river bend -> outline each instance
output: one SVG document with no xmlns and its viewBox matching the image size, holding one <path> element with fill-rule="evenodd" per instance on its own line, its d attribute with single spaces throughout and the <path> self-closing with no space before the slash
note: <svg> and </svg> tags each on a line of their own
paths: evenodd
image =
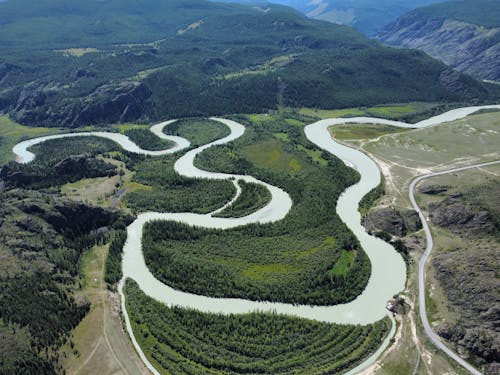
<svg viewBox="0 0 500 375">
<path fill-rule="evenodd" d="M 198 169 L 194 165 L 195 156 L 210 147 L 231 142 L 244 134 L 245 127 L 231 120 L 212 118 L 228 126 L 231 132 L 227 137 L 189 151 L 177 160 L 174 167 L 177 173 L 186 177 L 231 180 L 237 188 L 236 200 L 240 191 L 236 180 L 243 180 L 263 185 L 271 192 L 272 198 L 268 205 L 247 216 L 239 218 L 219 218 L 211 216 L 220 209 L 209 214 L 148 212 L 140 214 L 127 229 L 127 238 L 123 251 L 123 277 L 119 287 L 127 329 L 140 356 L 153 373 L 158 373 L 149 362 L 135 340 L 125 306 L 125 296 L 122 290 L 125 278 L 133 278 L 147 295 L 165 304 L 197 309 L 204 312 L 229 314 L 259 311 L 269 311 L 326 322 L 344 324 L 370 324 L 383 318 L 389 314 L 385 307 L 388 300 L 405 288 L 406 268 L 402 258 L 391 245 L 373 236 L 368 235 L 360 223 L 359 203 L 363 197 L 381 182 L 380 172 L 374 161 L 360 151 L 341 145 L 331 138 L 328 127 L 349 123 L 385 124 L 405 128 L 422 128 L 460 119 L 482 109 L 500 109 L 500 105 L 460 108 L 414 124 L 368 117 L 325 119 L 305 127 L 305 133 L 308 139 L 319 147 L 333 154 L 360 173 L 360 181 L 346 190 L 338 200 L 337 213 L 356 236 L 371 262 L 372 272 L 365 290 L 352 302 L 331 306 L 313 306 L 253 301 L 233 298 L 214 298 L 175 290 L 155 278 L 146 266 L 141 243 L 143 227 L 147 222 L 154 220 L 170 220 L 206 228 L 228 229 L 253 223 L 268 223 L 283 219 L 292 207 L 292 201 L 288 194 L 281 189 L 248 176 L 211 172 Z M 142 149 L 122 134 L 102 132 L 70 133 L 37 138 L 19 143 L 13 149 L 19 163 L 31 162 L 36 156 L 27 150 L 30 146 L 49 140 L 80 136 L 97 136 L 113 140 L 126 150 L 135 153 L 157 156 L 179 152 L 189 147 L 189 142 L 183 138 L 164 135 L 163 130 L 172 120 L 153 126 L 150 130 L 159 137 L 175 142 L 175 147 L 160 151 L 150 151 Z M 348 373 L 355 373 L 370 365 L 387 346 L 395 330 L 393 325 L 391 333 L 376 353 Z"/>
</svg>

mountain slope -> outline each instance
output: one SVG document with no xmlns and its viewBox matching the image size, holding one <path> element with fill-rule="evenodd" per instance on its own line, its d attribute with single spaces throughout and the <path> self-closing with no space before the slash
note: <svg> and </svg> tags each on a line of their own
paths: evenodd
<svg viewBox="0 0 500 375">
<path fill-rule="evenodd" d="M 389 22 L 393 21 L 400 16 L 418 7 L 438 2 L 440 0 L 408 0 L 404 1 L 392 0 L 381 0 L 377 1 L 369 0 L 272 0 L 268 2 L 286 5 L 294 8 L 312 18 L 355 27 L 358 30 L 369 36 L 373 35 Z M 261 0 L 223 0 L 226 2 L 235 2 L 243 4 L 254 4 L 265 3 Z"/>
<path fill-rule="evenodd" d="M 432 56 L 440 59 L 452 67 L 481 79 L 490 80 L 500 80 L 500 3 L 496 0 L 463 0 L 461 1 L 452 1 L 418 9 L 407 14 L 383 29 L 377 38 L 386 44 L 419 49 L 424 51 Z"/>
<path fill-rule="evenodd" d="M 7 112 L 22 124 L 72 127 L 130 121 L 154 121 L 171 117 L 219 115 L 242 112 L 260 112 L 280 106 L 314 106 L 328 108 L 369 105 L 391 102 L 422 101 L 483 101 L 492 98 L 491 88 L 455 72 L 419 52 L 385 48 L 348 27 L 308 19 L 291 9 L 283 6 L 247 7 L 239 5 L 214 3 L 201 0 L 99 0 L 76 3 L 69 0 L 43 0 L 31 6 L 28 0 L 0 2 L 0 111 Z"/>
</svg>

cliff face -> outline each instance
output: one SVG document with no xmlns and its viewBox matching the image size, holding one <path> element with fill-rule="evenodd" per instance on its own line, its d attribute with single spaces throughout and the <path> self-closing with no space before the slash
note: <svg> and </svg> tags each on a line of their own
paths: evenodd
<svg viewBox="0 0 500 375">
<path fill-rule="evenodd" d="M 487 27 L 453 19 L 433 19 L 417 12 L 411 12 L 388 25 L 377 35 L 377 39 L 388 45 L 419 49 L 440 60 L 460 71 L 471 75 L 479 79 L 496 81 L 500 80 L 500 27 Z"/>
</svg>

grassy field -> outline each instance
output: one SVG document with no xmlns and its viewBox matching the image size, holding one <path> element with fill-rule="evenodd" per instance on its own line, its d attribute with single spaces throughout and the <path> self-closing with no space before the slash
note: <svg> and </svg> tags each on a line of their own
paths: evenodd
<svg viewBox="0 0 500 375">
<path fill-rule="evenodd" d="M 330 128 L 330 132 L 333 137 L 340 140 L 366 139 L 370 139 L 377 138 L 383 135 L 398 133 L 408 131 L 408 129 L 404 129 L 392 126 L 386 125 L 358 124 L 348 124 L 344 125 L 334 126 Z"/>
<path fill-rule="evenodd" d="M 85 179 L 72 183 L 68 183 L 60 187 L 60 193 L 67 198 L 77 201 L 83 201 L 88 203 L 105 207 L 111 207 L 129 210 L 124 199 L 125 195 L 134 192 L 143 194 L 151 191 L 152 187 L 132 181 L 134 173 L 127 168 L 125 163 L 114 158 L 108 157 L 102 157 L 106 162 L 116 166 L 121 172 L 114 176 Z M 116 153 L 110 152 L 115 157 L 120 158 Z"/>
<path fill-rule="evenodd" d="M 115 185 L 119 182 L 119 176 L 113 176 L 111 177 L 104 177 L 80 180 L 76 182 L 66 184 L 61 187 L 61 194 L 76 201 L 83 201 L 92 204 L 98 204 L 109 208 L 110 202 L 106 198 L 112 195 L 115 189 Z"/>
<path fill-rule="evenodd" d="M 288 152 L 284 152 L 282 143 L 272 139 L 270 140 L 264 141 L 242 148 L 242 154 L 246 157 L 254 161 L 255 164 L 259 167 L 274 169 L 286 174 L 295 175 L 301 171 L 303 167 L 299 158 L 295 155 Z"/>
<path fill-rule="evenodd" d="M 412 168 L 419 166 L 438 170 L 441 165 L 466 165 L 476 162 L 493 160 L 500 155 L 499 147 L 500 141 L 500 116 L 496 113 L 486 113 L 472 116 L 467 118 L 446 124 L 404 133 L 396 136 L 386 137 L 375 143 L 366 144 L 365 149 L 370 152 L 403 166 Z"/>
<path fill-rule="evenodd" d="M 412 103 L 408 104 L 398 104 L 382 106 L 353 108 L 329 110 L 306 108 L 301 108 L 299 111 L 300 114 L 323 119 L 327 118 L 342 117 L 350 117 L 363 116 L 384 118 L 393 119 L 410 118 L 413 116 L 417 116 L 430 110 L 437 105 L 430 103 Z"/>
<path fill-rule="evenodd" d="M 340 373 L 354 367 L 376 349 L 387 333 L 389 325 L 387 319 L 365 326 L 339 325 L 322 323 L 280 315 L 257 313 L 242 315 L 223 315 L 209 314 L 178 308 L 170 308 L 146 296 L 139 288 L 135 282 L 129 280 L 126 285 L 127 307 L 136 337 L 149 359 L 162 374 L 198 373 L 209 374 L 246 374 L 255 373 L 278 374 L 311 374 Z"/>
<path fill-rule="evenodd" d="M 12 121 L 6 116 L 0 116 L 0 165 L 4 164 L 9 161 L 13 161 L 15 157 L 12 151 L 13 146 L 21 141 L 32 138 L 48 135 L 57 134 L 61 132 L 58 128 L 36 128 L 23 126 Z"/>
<path fill-rule="evenodd" d="M 418 175 L 441 170 L 500 159 L 500 152 L 498 148 L 500 141 L 500 117 L 497 111 L 470 116 L 464 119 L 428 128 L 408 131 L 403 133 L 384 136 L 380 140 L 372 141 L 348 141 L 353 145 L 361 148 L 377 160 L 386 180 L 386 190 L 388 194 L 383 201 L 387 204 L 404 207 L 409 206 L 407 190 L 411 180 Z"/>
<path fill-rule="evenodd" d="M 330 269 L 331 274 L 339 276 L 345 276 L 348 272 L 351 267 L 352 267 L 354 260 L 356 256 L 355 252 L 346 250 L 342 250 L 341 254 L 339 258 L 339 259 L 331 270 Z"/>
<path fill-rule="evenodd" d="M 223 78 L 227 80 L 244 77 L 242 76 L 262 75 L 277 71 L 287 65 L 293 62 L 297 54 L 292 54 L 288 55 L 278 56 L 272 58 L 272 59 L 263 63 L 241 71 L 237 72 L 230 73 L 225 75 Z"/>
</svg>

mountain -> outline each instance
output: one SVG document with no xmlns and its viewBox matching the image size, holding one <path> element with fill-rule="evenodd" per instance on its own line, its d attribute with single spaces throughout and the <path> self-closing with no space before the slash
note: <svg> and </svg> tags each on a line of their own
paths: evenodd
<svg viewBox="0 0 500 375">
<path fill-rule="evenodd" d="M 142 121 L 146 122 L 175 117 L 220 115 L 245 112 L 261 112 L 281 106 L 311 106 L 323 108 L 335 108 L 370 105 L 392 102 L 425 101 L 483 101 L 498 97 L 498 87 L 481 83 L 460 74 L 420 52 L 384 47 L 350 28 L 307 18 L 291 8 L 278 5 L 251 6 L 217 3 L 199 0 L 91 0 L 80 2 L 65 0 L 17 0 L 0 3 L 0 110 L 23 124 L 70 127 L 121 122 Z"/>
<path fill-rule="evenodd" d="M 403 1 L 395 0 L 328 0 L 271 0 L 270 2 L 289 6 L 298 10 L 307 16 L 312 18 L 355 27 L 356 29 L 369 36 L 375 35 L 382 27 L 391 22 L 400 16 L 418 7 L 438 2 L 439 0 L 407 0 Z M 257 0 L 223 0 L 226 2 L 235 2 L 245 4 L 259 4 L 264 2 Z"/>
<path fill-rule="evenodd" d="M 480 79 L 498 81 L 500 80 L 500 4 L 498 0 L 461 0 L 437 4 L 415 10 L 403 16 L 386 27 L 376 37 L 383 42 L 390 45 L 420 49 L 462 72 L 468 73 Z"/>
</svg>

